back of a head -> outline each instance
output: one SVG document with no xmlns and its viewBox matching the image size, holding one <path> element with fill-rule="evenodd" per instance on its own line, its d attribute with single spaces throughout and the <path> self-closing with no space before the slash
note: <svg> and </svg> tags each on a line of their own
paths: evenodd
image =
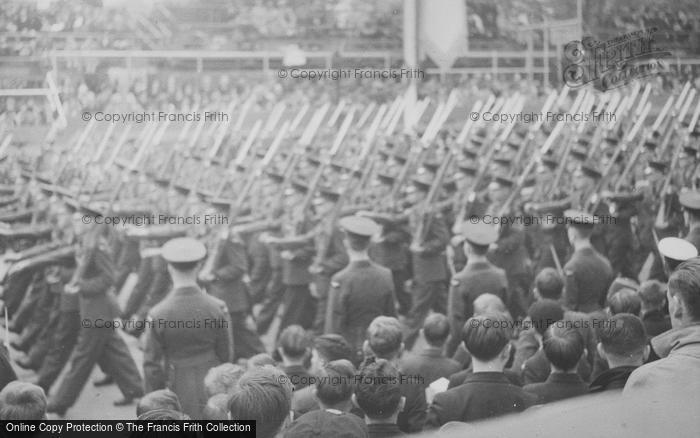
<svg viewBox="0 0 700 438">
<path fill-rule="evenodd" d="M 543 299 L 533 303 L 529 308 L 527 313 L 531 320 L 532 325 L 539 334 L 543 335 L 548 328 L 554 323 L 563 319 L 564 315 L 564 309 L 559 302 L 549 299 Z"/>
<path fill-rule="evenodd" d="M 343 336 L 336 334 L 324 334 L 315 338 L 313 342 L 313 347 L 322 358 L 327 362 L 345 359 L 353 362 L 356 358 L 355 352 Z"/>
<path fill-rule="evenodd" d="M 562 295 L 564 284 L 563 279 L 556 269 L 549 267 L 545 267 L 537 275 L 535 279 L 535 286 L 540 296 L 544 299 L 559 300 Z"/>
<path fill-rule="evenodd" d="M 210 397 L 208 400 L 203 412 L 204 419 L 212 421 L 215 420 L 228 420 L 228 415 L 230 394 L 221 393 Z"/>
<path fill-rule="evenodd" d="M 300 325 L 292 325 L 285 328 L 280 335 L 277 344 L 285 356 L 296 359 L 303 357 L 308 351 L 311 345 L 310 339 L 306 331 Z"/>
<path fill-rule="evenodd" d="M 0 420 L 12 421 L 25 420 L 43 420 L 46 416 L 47 399 L 43 389 L 36 385 L 26 382 L 14 381 L 7 384 L 0 392 Z"/>
<path fill-rule="evenodd" d="M 631 289 L 636 291 L 639 287 L 639 283 L 633 279 L 625 277 L 619 277 L 614 279 L 610 285 L 606 296 L 608 299 L 614 294 L 623 289 Z"/>
<path fill-rule="evenodd" d="M 601 324 L 598 330 L 598 338 L 606 354 L 615 356 L 621 358 L 630 358 L 642 354 L 647 344 L 647 334 L 643 323 L 639 317 L 635 315 L 627 313 L 620 313 L 613 316 L 603 324 Z"/>
<path fill-rule="evenodd" d="M 249 369 L 260 367 L 269 366 L 275 367 L 277 363 L 271 355 L 267 353 L 259 353 L 249 358 L 246 364 L 248 370 Z"/>
<path fill-rule="evenodd" d="M 156 420 L 160 421 L 167 420 L 185 420 L 189 419 L 188 416 L 181 412 L 169 409 L 159 409 L 146 412 L 138 416 L 137 420 L 146 420 L 151 421 Z"/>
<path fill-rule="evenodd" d="M 403 341 L 403 336 L 402 327 L 400 323 L 396 318 L 384 316 L 377 316 L 370 324 L 367 330 L 367 339 L 369 346 L 376 357 L 383 359 L 392 359 L 400 351 Z"/>
<path fill-rule="evenodd" d="M 576 367 L 585 349 L 584 339 L 578 330 L 572 327 L 569 327 L 564 324 L 554 324 L 546 330 L 543 339 L 543 348 L 545 355 L 552 365 L 558 369 L 564 371 L 570 371 Z"/>
<path fill-rule="evenodd" d="M 486 362 L 493 360 L 500 354 L 509 342 L 512 322 L 497 314 L 487 314 L 470 318 L 463 327 L 462 332 L 462 340 L 466 349 L 476 359 Z"/>
<path fill-rule="evenodd" d="M 172 391 L 168 389 L 159 390 L 153 391 L 144 395 L 139 401 L 136 408 L 136 413 L 138 417 L 150 411 L 163 410 L 181 411 L 182 409 L 178 396 Z"/>
<path fill-rule="evenodd" d="M 341 360 L 332 361 L 327 363 L 320 372 L 319 378 L 316 382 L 316 395 L 319 401 L 325 405 L 330 406 L 349 401 L 353 393 L 354 385 L 355 368 L 351 362 L 342 358 Z"/>
<path fill-rule="evenodd" d="M 449 335 L 450 331 L 450 326 L 448 318 L 444 315 L 439 313 L 435 313 L 428 316 L 425 320 L 423 326 L 423 332 L 426 342 L 432 346 L 439 347 L 443 346 Z"/>
<path fill-rule="evenodd" d="M 380 359 L 375 362 L 371 362 L 362 368 L 359 373 L 360 377 L 355 390 L 355 395 L 357 404 L 370 419 L 375 419 L 384 420 L 396 413 L 402 396 L 401 389 L 399 385 L 399 371 L 386 360 Z"/>
<path fill-rule="evenodd" d="M 225 363 L 209 369 L 204 379 L 204 385 L 209 397 L 222 393 L 226 394 L 230 394 L 235 387 L 239 378 L 243 375 L 244 371 L 242 367 L 238 365 L 230 363 Z"/>
<path fill-rule="evenodd" d="M 695 257 L 679 265 L 669 278 L 668 287 L 669 296 L 676 298 L 678 295 L 685 305 L 686 312 L 688 313 L 687 318 L 695 322 L 700 321 L 700 257 Z"/>
<path fill-rule="evenodd" d="M 641 313 L 642 300 L 638 293 L 635 290 L 624 288 L 610 295 L 608 300 L 608 304 L 611 314 L 614 315 L 621 313 L 628 313 L 638 315 Z"/>
<path fill-rule="evenodd" d="M 473 302 L 473 316 L 488 314 L 495 314 L 507 312 L 507 309 L 501 298 L 496 295 L 487 293 L 478 296 Z"/>
<path fill-rule="evenodd" d="M 643 304 L 646 308 L 653 309 L 657 309 L 663 307 L 666 297 L 666 285 L 657 280 L 647 280 L 640 285 L 639 294 Z"/>
<path fill-rule="evenodd" d="M 262 367 L 247 371 L 239 380 L 236 388 L 231 396 L 229 407 L 231 419 L 238 420 L 256 420 L 256 433 L 258 437 L 267 438 L 274 437 L 289 416 L 293 389 L 286 375 L 279 369 L 268 367 Z"/>
</svg>

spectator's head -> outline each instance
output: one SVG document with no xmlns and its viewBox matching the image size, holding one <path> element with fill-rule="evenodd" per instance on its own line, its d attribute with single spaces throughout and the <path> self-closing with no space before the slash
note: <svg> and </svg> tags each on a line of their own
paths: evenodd
<svg viewBox="0 0 700 438">
<path fill-rule="evenodd" d="M 317 372 L 323 368 L 326 363 L 333 361 L 344 359 L 349 361 L 355 364 L 356 358 L 356 354 L 352 349 L 348 342 L 341 335 L 335 334 L 325 334 L 315 338 L 313 342 L 313 347 L 311 355 L 311 368 L 312 372 Z"/>
<path fill-rule="evenodd" d="M 621 313 L 629 313 L 635 315 L 640 315 L 641 311 L 642 301 L 636 290 L 624 288 L 611 295 L 608 299 L 608 307 L 611 315 L 615 315 Z"/>
<path fill-rule="evenodd" d="M 314 390 L 316 396 L 323 408 L 333 408 L 345 411 L 350 409 L 350 401 L 355 387 L 354 384 L 355 369 L 351 362 L 345 359 L 341 359 L 327 363 L 320 372 Z"/>
<path fill-rule="evenodd" d="M 472 356 L 475 372 L 481 364 L 495 365 L 501 369 L 508 361 L 510 357 L 510 337 L 512 321 L 509 320 L 498 314 L 487 314 L 470 318 L 465 324 L 462 330 L 462 340 L 465 347 Z"/>
<path fill-rule="evenodd" d="M 598 335 L 599 343 L 597 347 L 600 357 L 607 361 L 610 368 L 622 366 L 641 366 L 644 362 L 649 353 L 649 346 L 647 340 L 647 336 L 644 325 L 640 318 L 635 315 L 626 313 L 620 313 L 613 316 L 602 324 L 598 330 Z"/>
<path fill-rule="evenodd" d="M 448 318 L 444 315 L 439 313 L 435 313 L 428 316 L 425 320 L 421 331 L 427 343 L 433 347 L 443 347 L 450 333 L 450 326 Z"/>
<path fill-rule="evenodd" d="M 300 325 L 291 325 L 284 329 L 280 335 L 277 344 L 277 351 L 281 357 L 285 365 L 299 364 L 303 364 L 311 352 L 311 342 L 307 333 Z"/>
<path fill-rule="evenodd" d="M 473 302 L 473 316 L 477 316 L 485 314 L 507 313 L 507 309 L 501 298 L 496 295 L 487 293 L 478 296 Z"/>
<path fill-rule="evenodd" d="M 671 275 L 668 284 L 667 296 L 672 324 L 674 328 L 681 327 L 700 322 L 700 257 L 696 257 L 681 264 Z"/>
<path fill-rule="evenodd" d="M 210 397 L 208 400 L 203 412 L 204 419 L 212 421 L 217 420 L 228 420 L 228 411 L 230 398 L 231 396 L 225 393 L 220 393 Z"/>
<path fill-rule="evenodd" d="M 557 301 L 561 298 L 564 285 L 563 279 L 556 269 L 548 267 L 541 270 L 537 275 L 535 279 L 535 285 L 534 290 L 535 296 L 539 299 L 548 299 Z"/>
<path fill-rule="evenodd" d="M 366 421 L 377 423 L 396 423 L 398 414 L 404 409 L 405 399 L 402 395 L 399 383 L 399 371 L 389 362 L 379 358 L 376 362 L 371 362 L 362 368 L 359 373 L 360 377 L 356 386 L 354 398 L 355 404 L 366 414 Z"/>
<path fill-rule="evenodd" d="M 137 404 L 136 411 L 137 416 L 140 416 L 150 411 L 160 410 L 164 410 L 182 411 L 181 405 L 178 396 L 172 391 L 168 389 L 159 390 L 153 391 L 144 395 Z"/>
<path fill-rule="evenodd" d="M 404 350 L 402 327 L 399 321 L 395 317 L 377 316 L 370 324 L 367 330 L 367 339 L 365 343 L 369 350 L 377 359 L 396 360 Z"/>
<path fill-rule="evenodd" d="M 609 287 L 607 292 L 606 299 L 608 299 L 614 294 L 619 291 L 623 289 L 627 289 L 638 290 L 639 286 L 638 282 L 632 279 L 625 277 L 619 277 L 615 278 Z"/>
<path fill-rule="evenodd" d="M 190 418 L 185 414 L 176 410 L 166 409 L 160 409 L 156 410 L 150 411 L 144 413 L 136 418 L 139 420 L 151 421 L 158 420 L 156 421 L 169 420 L 187 420 Z"/>
<path fill-rule="evenodd" d="M 529 308 L 527 312 L 532 324 L 538 334 L 543 335 L 550 326 L 556 322 L 562 320 L 564 316 L 564 309 L 558 302 L 550 299 L 543 299 L 534 302 Z"/>
<path fill-rule="evenodd" d="M 646 312 L 654 310 L 663 310 L 666 299 L 666 285 L 657 280 L 648 280 L 640 284 L 639 293 L 642 303 L 642 312 Z"/>
<path fill-rule="evenodd" d="M 246 364 L 247 370 L 259 367 L 270 366 L 274 367 L 277 363 L 270 354 L 266 353 L 259 353 L 249 358 Z"/>
<path fill-rule="evenodd" d="M 293 388 L 285 374 L 279 369 L 267 367 L 263 367 L 248 371 L 239 379 L 238 384 L 231 397 L 229 404 L 230 419 L 238 419 L 255 420 L 257 425 L 256 430 L 257 437 L 271 438 L 276 435 L 290 418 L 291 401 Z"/>
<path fill-rule="evenodd" d="M 217 394 L 230 394 L 235 387 L 238 380 L 244 373 L 244 369 L 238 365 L 230 363 L 225 363 L 209 369 L 204 379 L 204 385 L 209 397 L 211 397 Z"/>
<path fill-rule="evenodd" d="M 553 324 L 548 328 L 543 337 L 543 350 L 553 369 L 560 372 L 571 372 L 575 371 L 578 363 L 585 351 L 585 345 L 583 337 L 578 330 L 572 327 L 568 327 L 564 324 Z"/>
<path fill-rule="evenodd" d="M 42 420 L 46 419 L 47 398 L 42 388 L 36 385 L 26 382 L 14 381 L 7 384 L 0 392 L 0 420 L 8 421 L 29 420 Z"/>
</svg>

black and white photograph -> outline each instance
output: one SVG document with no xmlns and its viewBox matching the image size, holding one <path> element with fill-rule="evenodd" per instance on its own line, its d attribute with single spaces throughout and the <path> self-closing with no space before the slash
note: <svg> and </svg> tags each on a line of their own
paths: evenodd
<svg viewBox="0 0 700 438">
<path fill-rule="evenodd" d="M 1 0 L 0 5 L 0 437 L 80 438 L 175 437 L 345 438 L 418 437 L 699 437 L 700 421 L 700 2 L 687 0 Z"/>
</svg>

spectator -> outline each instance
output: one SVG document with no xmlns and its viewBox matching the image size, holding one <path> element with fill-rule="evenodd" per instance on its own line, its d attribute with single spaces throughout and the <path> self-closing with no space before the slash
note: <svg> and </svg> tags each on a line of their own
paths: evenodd
<svg viewBox="0 0 700 438">
<path fill-rule="evenodd" d="M 256 436 L 262 438 L 273 438 L 285 427 L 290 418 L 291 400 L 293 388 L 281 370 L 265 367 L 248 371 L 240 378 L 229 403 L 230 419 L 256 420 Z"/>
<path fill-rule="evenodd" d="M 165 409 L 182 412 L 182 408 L 179 399 L 175 393 L 168 389 L 162 389 L 160 390 L 156 390 L 146 394 L 138 401 L 136 408 L 136 415 L 138 417 L 150 411 L 161 410 Z"/>
<path fill-rule="evenodd" d="M 641 313 L 642 301 L 636 290 L 624 288 L 612 294 L 608 299 L 608 305 L 610 316 L 622 313 L 628 313 L 639 316 Z"/>
<path fill-rule="evenodd" d="M 639 294 L 642 302 L 641 315 L 648 336 L 653 337 L 658 335 L 671 329 L 671 324 L 670 317 L 665 309 L 666 303 L 666 286 L 662 283 L 656 280 L 648 280 L 640 285 Z"/>
<path fill-rule="evenodd" d="M 643 323 L 636 315 L 621 313 L 615 315 L 602 325 L 598 333 L 599 340 L 598 351 L 600 357 L 607 362 L 608 368 L 594 379 L 590 386 L 590 392 L 599 392 L 611 390 L 621 390 L 634 370 L 643 364 L 649 353 L 649 347 L 647 341 L 647 335 Z"/>
<path fill-rule="evenodd" d="M 366 352 L 365 363 L 373 359 L 386 359 L 393 366 L 398 368 L 399 359 L 404 350 L 402 326 L 396 318 L 384 316 L 379 316 L 372 321 L 367 331 L 367 338 L 362 349 Z M 425 394 L 422 382 L 407 375 L 399 369 L 400 380 L 399 385 L 402 395 L 405 399 L 405 408 L 399 413 L 397 423 L 400 430 L 406 433 L 412 433 L 422 430 L 425 422 L 426 404 Z"/>
<path fill-rule="evenodd" d="M 231 396 L 229 393 L 220 393 L 214 395 L 209 398 L 203 412 L 204 419 L 209 420 L 228 420 L 228 408 Z"/>
<path fill-rule="evenodd" d="M 370 362 L 361 369 L 359 374 L 360 378 L 354 396 L 354 400 L 358 407 L 364 412 L 370 438 L 381 437 L 399 436 L 404 435 L 398 425 L 398 415 L 403 411 L 406 401 L 399 383 L 400 373 L 388 360 L 379 359 L 374 362 Z"/>
<path fill-rule="evenodd" d="M 546 330 L 543 340 L 543 350 L 551 366 L 551 371 L 546 381 L 541 383 L 535 383 L 524 386 L 524 390 L 537 395 L 539 405 L 582 395 L 588 393 L 588 387 L 577 373 L 577 366 L 585 351 L 583 339 L 580 334 L 575 328 L 555 323 Z"/>
<path fill-rule="evenodd" d="M 47 399 L 43 389 L 36 385 L 27 382 L 13 381 L 6 385 L 0 392 L 0 420 L 4 421 L 35 420 L 46 420 Z"/>
<path fill-rule="evenodd" d="M 505 321 L 497 315 L 484 315 L 470 318 L 466 323 L 462 331 L 462 339 L 472 358 L 473 374 L 460 386 L 436 395 L 428 411 L 427 426 L 437 428 L 451 421 L 469 422 L 494 417 L 513 412 L 520 412 L 535 403 L 535 398 L 518 387 L 511 384 L 503 372 L 505 365 L 509 359 L 511 346 L 506 323 L 500 324 Z"/>
<path fill-rule="evenodd" d="M 247 362 L 246 361 L 246 366 L 248 370 L 259 367 L 269 366 L 273 366 L 273 367 L 277 365 L 276 361 L 274 360 L 272 356 L 266 353 L 259 353 L 249 358 Z"/>
<path fill-rule="evenodd" d="M 330 437 L 346 437 L 351 438 L 367 436 L 367 428 L 361 418 L 351 413 L 352 404 L 351 400 L 355 384 L 355 369 L 350 361 L 342 359 L 327 363 L 319 375 L 314 386 L 314 392 L 320 404 L 321 409 L 309 412 L 296 419 L 285 432 L 285 438 L 317 436 Z"/>
<path fill-rule="evenodd" d="M 242 367 L 231 363 L 225 363 L 209 369 L 204 379 L 204 385 L 209 397 L 211 397 L 217 394 L 231 394 L 236 385 L 239 378 L 243 375 L 244 371 Z"/>
<path fill-rule="evenodd" d="M 309 385 L 311 375 L 308 370 L 308 363 L 311 351 L 311 344 L 307 333 L 300 325 L 292 325 L 283 330 L 278 340 L 278 347 L 276 351 L 281 358 L 282 366 L 282 370 L 289 376 L 290 380 L 294 386 L 294 390 L 297 391 Z"/>
<path fill-rule="evenodd" d="M 447 378 L 451 375 L 460 371 L 461 365 L 455 360 L 445 357 L 443 353 L 444 346 L 450 333 L 450 326 L 449 321 L 444 314 L 434 313 L 427 317 L 420 332 L 420 336 L 425 340 L 427 346 L 416 353 L 409 354 L 402 358 L 400 365 L 402 371 L 408 375 L 421 377 L 426 387 L 439 378 Z"/>
<path fill-rule="evenodd" d="M 685 391 L 690 387 L 689 383 L 700 382 L 700 256 L 682 263 L 671 275 L 668 284 L 667 296 L 672 326 L 671 330 L 652 338 L 651 345 L 654 352 L 661 359 L 644 365 L 635 370 L 629 378 L 624 389 L 624 393 L 632 393 L 638 390 Z"/>
</svg>

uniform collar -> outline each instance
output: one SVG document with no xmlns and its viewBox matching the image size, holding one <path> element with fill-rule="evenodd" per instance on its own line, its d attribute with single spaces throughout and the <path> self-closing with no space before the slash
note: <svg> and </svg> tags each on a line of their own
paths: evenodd
<svg viewBox="0 0 700 438">
<path fill-rule="evenodd" d="M 464 383 L 495 383 L 510 384 L 510 382 L 503 372 L 478 372 L 470 374 L 466 379 Z"/>
</svg>

